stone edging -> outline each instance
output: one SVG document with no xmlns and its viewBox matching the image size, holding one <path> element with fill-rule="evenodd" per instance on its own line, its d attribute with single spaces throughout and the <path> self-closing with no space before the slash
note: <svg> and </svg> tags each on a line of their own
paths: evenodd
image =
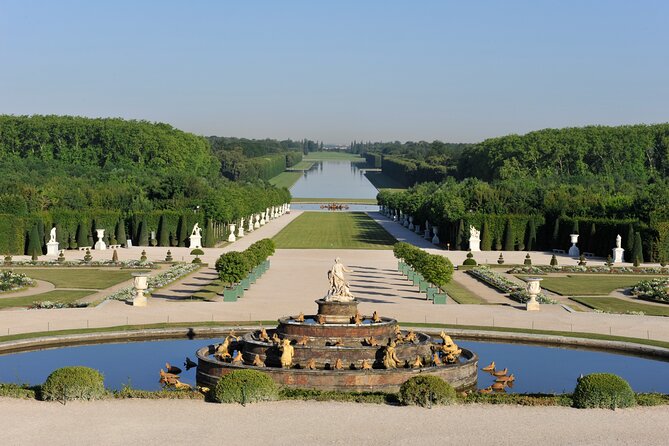
<svg viewBox="0 0 669 446">
<path fill-rule="evenodd" d="M 0 342 L 0 354 L 6 354 L 40 349 L 99 343 L 128 342 L 145 340 L 166 339 L 180 337 L 188 337 L 190 333 L 196 337 L 206 337 L 225 336 L 232 330 L 243 331 L 255 329 L 260 326 L 250 326 L 186 327 L 124 331 L 99 332 L 69 335 L 58 335 L 10 341 Z M 661 347 L 625 342 L 539 334 L 449 328 L 445 329 L 449 335 L 474 340 L 490 340 L 507 341 L 556 346 L 570 346 L 601 350 L 605 350 L 655 358 L 669 360 L 669 349 Z M 420 331 L 436 336 L 442 329 L 438 328 L 420 327 Z M 407 322 L 404 327 L 412 327 Z"/>
</svg>

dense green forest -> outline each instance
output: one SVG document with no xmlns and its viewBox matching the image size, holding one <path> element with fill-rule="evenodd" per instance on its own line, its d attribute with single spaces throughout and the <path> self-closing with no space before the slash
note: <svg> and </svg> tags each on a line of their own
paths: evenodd
<svg viewBox="0 0 669 446">
<path fill-rule="evenodd" d="M 462 228 L 467 232 L 470 222 L 480 228 L 487 220 L 493 247 L 501 245 L 507 221 L 516 222 L 511 244 L 516 249 L 525 248 L 530 219 L 540 237 L 541 249 L 563 248 L 567 241 L 564 233 L 579 225 L 583 239 L 608 238 L 602 246 L 594 249 L 599 255 L 607 255 L 616 232 L 631 239 L 637 231 L 642 234 L 646 260 L 669 260 L 669 234 L 667 230 L 669 214 L 669 124 L 610 127 L 594 126 L 579 128 L 551 129 L 490 139 L 478 144 L 465 147 L 446 164 L 434 164 L 431 170 L 425 168 L 426 163 L 405 152 L 399 157 L 393 156 L 388 166 L 382 161 L 383 169 L 408 185 L 416 185 L 406 192 L 393 196 L 387 193 L 379 194 L 379 202 L 440 224 L 444 229 L 444 240 L 456 247 L 462 245 Z M 442 182 L 432 173 L 440 167 L 447 176 Z"/>
<path fill-rule="evenodd" d="M 233 182 L 221 176 L 221 164 L 211 149 L 207 139 L 175 129 L 168 125 L 117 119 L 93 119 L 64 116 L 0 116 L 0 253 L 22 253 L 27 249 L 29 234 L 36 226 L 43 243 L 43 232 L 55 224 L 61 247 L 74 247 L 93 235 L 93 226 L 105 229 L 110 241 L 120 230 L 136 244 L 149 242 L 145 235 L 153 231 L 159 244 L 177 243 L 183 245 L 187 232 L 196 221 L 211 235 L 205 237 L 210 244 L 225 236 L 225 223 L 291 200 L 288 190 L 274 188 L 262 181 Z"/>
<path fill-rule="evenodd" d="M 225 177 L 235 181 L 240 180 L 268 180 L 301 161 L 303 154 L 323 149 L 323 143 L 305 139 L 301 141 L 265 139 L 261 140 L 240 138 L 212 136 L 208 138 L 213 152 L 221 164 L 221 172 Z"/>
</svg>

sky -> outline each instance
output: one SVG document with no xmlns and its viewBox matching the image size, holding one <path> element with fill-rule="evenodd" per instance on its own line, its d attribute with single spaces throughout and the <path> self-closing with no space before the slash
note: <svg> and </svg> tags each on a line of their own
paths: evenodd
<svg viewBox="0 0 669 446">
<path fill-rule="evenodd" d="M 357 141 L 417 141 L 478 142 L 486 138 L 547 128 L 669 122 L 669 3 L 665 0 L 525 0 L 472 1 L 326 0 L 182 0 L 52 1 L 0 0 L 0 115 L 62 114 L 95 117 L 118 117 L 163 122 L 197 134 L 253 138 L 310 139 L 339 144 Z"/>
</svg>

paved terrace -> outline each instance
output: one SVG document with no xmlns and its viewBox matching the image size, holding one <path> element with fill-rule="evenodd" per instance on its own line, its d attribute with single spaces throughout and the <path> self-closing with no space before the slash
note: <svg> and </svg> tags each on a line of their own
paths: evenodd
<svg viewBox="0 0 669 446">
<path fill-rule="evenodd" d="M 662 317 L 569 312 L 559 305 L 543 305 L 541 312 L 525 312 L 522 306 L 507 299 L 500 300 L 508 305 L 433 305 L 396 271 L 397 262 L 390 250 L 278 250 L 271 259 L 272 267 L 237 303 L 189 301 L 187 297 L 217 275 L 212 267 L 217 257 L 224 251 L 242 250 L 259 239 L 273 236 L 301 213 L 294 211 L 271 222 L 230 245 L 219 249 L 205 249 L 203 260 L 211 265 L 166 288 L 156 292 L 146 308 L 136 308 L 118 301 L 108 301 L 94 308 L 50 310 L 0 310 L 0 335 L 63 329 L 169 322 L 274 320 L 283 315 L 316 312 L 315 300 L 323 296 L 327 289 L 327 272 L 337 255 L 352 272 L 348 274 L 352 291 L 360 301 L 360 311 L 366 315 L 375 311 L 403 322 L 419 322 L 591 332 L 669 341 L 669 323 Z M 400 240 L 406 240 L 449 258 L 456 264 L 461 264 L 467 254 L 463 251 L 443 251 L 435 248 L 396 223 L 391 222 L 379 214 L 369 214 Z M 118 251 L 120 259 L 137 259 L 145 248 L 149 259 L 164 259 L 167 247 L 122 249 Z M 526 252 L 504 252 L 506 263 L 522 263 Z M 171 248 L 175 259 L 191 260 L 188 248 Z M 531 252 L 534 263 L 548 263 L 551 254 Z M 111 258 L 111 251 L 93 252 L 94 259 Z M 478 287 L 473 291 L 493 294 L 499 299 L 500 294 L 486 287 Z M 81 252 L 65 252 L 68 258 L 83 257 Z M 490 261 L 496 260 L 498 252 L 479 254 L 488 257 Z M 573 259 L 559 258 L 561 265 Z"/>
</svg>

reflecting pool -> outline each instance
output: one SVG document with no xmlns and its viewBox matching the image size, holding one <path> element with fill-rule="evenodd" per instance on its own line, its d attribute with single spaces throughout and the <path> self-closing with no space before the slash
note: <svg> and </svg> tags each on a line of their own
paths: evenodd
<svg viewBox="0 0 669 446">
<path fill-rule="evenodd" d="M 619 375 L 626 379 L 636 392 L 658 392 L 669 393 L 669 362 L 598 351 L 518 344 L 510 344 L 460 340 L 455 339 L 458 344 L 479 354 L 479 366 L 483 367 L 494 360 L 498 369 L 508 368 L 516 377 L 513 387 L 506 391 L 516 393 L 555 392 L 560 393 L 573 391 L 578 376 L 596 372 L 607 372 Z M 0 382 L 41 384 L 52 371 L 60 367 L 75 365 L 82 365 L 100 370 L 105 375 L 105 384 L 108 388 L 119 389 L 126 383 L 136 388 L 151 390 L 159 389 L 158 372 L 168 362 L 183 369 L 182 381 L 195 385 L 195 367 L 187 372 L 183 364 L 187 356 L 195 360 L 195 351 L 202 346 L 221 342 L 222 338 L 165 340 L 69 347 L 0 356 Z M 490 374 L 479 370 L 479 389 L 491 385 L 494 379 Z"/>
<path fill-rule="evenodd" d="M 376 198 L 378 191 L 367 178 L 364 174 L 364 169 L 359 167 L 357 163 L 352 163 L 348 161 L 328 161 L 317 161 L 310 169 L 304 172 L 302 177 L 291 187 L 290 191 L 293 197 L 302 198 L 331 198 L 335 199 L 348 198 Z"/>
</svg>

